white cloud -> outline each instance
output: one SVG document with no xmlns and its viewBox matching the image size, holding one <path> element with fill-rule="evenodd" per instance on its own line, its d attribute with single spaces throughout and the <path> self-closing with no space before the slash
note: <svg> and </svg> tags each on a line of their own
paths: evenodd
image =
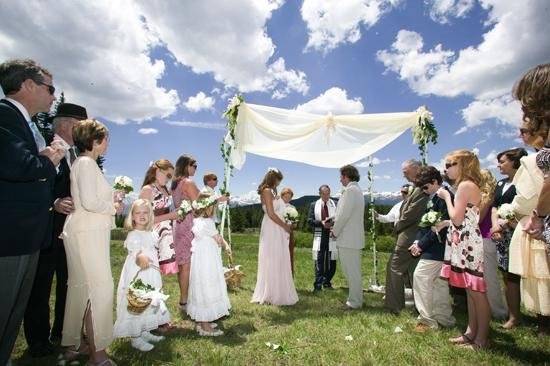
<svg viewBox="0 0 550 366">
<path fill-rule="evenodd" d="M 488 169 L 495 169 L 497 166 L 497 151 L 493 150 L 483 158 L 479 159 L 481 167 Z M 477 154 L 478 156 L 479 154 L 479 149 Z"/>
<path fill-rule="evenodd" d="M 330 112 L 334 114 L 358 114 L 363 112 L 364 108 L 360 98 L 358 97 L 352 99 L 348 99 L 347 92 L 346 90 L 336 87 L 332 87 L 317 97 L 303 104 L 297 106 L 296 109 L 300 111 L 319 114 L 326 114 Z"/>
<path fill-rule="evenodd" d="M 232 196 L 230 201 L 230 205 L 235 206 L 233 205 L 242 206 L 256 204 L 261 202 L 260 197 L 256 190 L 252 190 L 247 193 L 242 194 L 238 196 Z"/>
<path fill-rule="evenodd" d="M 158 85 L 165 68 L 163 60 L 153 59 L 150 54 L 151 49 L 159 44 L 159 40 L 147 29 L 134 2 L 129 0 L 114 1 L 102 0 L 90 2 L 78 2 L 67 0 L 52 2 L 36 0 L 14 2 L 0 2 L 0 12 L 2 19 L 0 26 L 0 60 L 17 57 L 28 57 L 36 60 L 53 73 L 56 88 L 65 92 L 67 101 L 85 105 L 90 115 L 121 123 L 131 120 L 141 121 L 156 117 L 165 117 L 173 113 L 180 102 L 176 90 L 168 90 Z"/>
<path fill-rule="evenodd" d="M 429 14 L 432 20 L 442 24 L 446 24 L 450 23 L 450 18 L 461 18 L 465 17 L 468 12 L 473 8 L 475 4 L 475 0 L 424 0 L 425 5 L 429 7 Z"/>
<path fill-rule="evenodd" d="M 488 19 L 485 24 L 488 28 L 480 44 L 467 47 L 458 51 L 445 50 L 440 43 L 425 51 L 421 34 L 406 30 L 399 31 L 391 48 L 377 52 L 377 58 L 385 65 L 387 70 L 397 73 L 400 79 L 407 82 L 410 88 L 420 95 L 433 95 L 449 97 L 464 95 L 473 97 L 474 101 L 462 111 L 466 125 L 463 130 L 479 125 L 492 118 L 511 125 L 517 125 L 519 115 L 518 104 L 512 101 L 510 94 L 513 85 L 527 69 L 550 60 L 550 49 L 546 35 L 550 33 L 550 22 L 548 22 L 548 3 L 544 0 L 527 0 L 519 2 L 515 0 L 480 0 L 480 4 L 488 13 Z"/>
<path fill-rule="evenodd" d="M 373 178 L 373 180 L 391 180 L 391 176 L 387 175 L 381 175 L 383 176 L 375 175 Z"/>
<path fill-rule="evenodd" d="M 189 111 L 196 112 L 204 110 L 212 109 L 215 103 L 215 99 L 206 95 L 205 93 L 201 91 L 194 96 L 189 97 L 187 101 L 183 104 Z"/>
<path fill-rule="evenodd" d="M 203 122 L 185 121 L 167 121 L 166 123 L 173 126 L 184 127 L 198 128 L 209 129 L 220 130 L 224 130 L 226 129 L 226 125 L 221 123 Z"/>
<path fill-rule="evenodd" d="M 138 133 L 145 135 L 152 134 L 156 134 L 158 133 L 158 129 L 152 128 L 140 128 L 138 131 Z"/>
<path fill-rule="evenodd" d="M 243 92 L 260 91 L 271 92 L 277 97 L 281 97 L 291 92 L 306 93 L 308 88 L 306 77 L 303 72 L 286 68 L 284 59 L 280 58 L 271 63 L 276 48 L 266 30 L 266 24 L 274 11 L 282 5 L 283 1 L 263 0 L 240 0 L 237 7 L 232 1 L 206 0 L 194 2 L 174 0 L 158 1 L 138 0 L 147 24 L 156 32 L 179 63 L 190 67 L 196 73 L 212 73 L 216 81 L 223 83 L 227 86 L 236 88 Z"/>
<path fill-rule="evenodd" d="M 309 38 L 307 43 L 306 50 L 312 49 L 325 52 L 326 53 L 337 47 L 342 43 L 356 43 L 361 37 L 361 25 L 368 29 L 377 23 L 382 16 L 400 3 L 402 0 L 355 0 L 337 1 L 315 0 L 304 0 L 301 9 L 301 14 L 303 19 L 306 23 Z"/>
</svg>

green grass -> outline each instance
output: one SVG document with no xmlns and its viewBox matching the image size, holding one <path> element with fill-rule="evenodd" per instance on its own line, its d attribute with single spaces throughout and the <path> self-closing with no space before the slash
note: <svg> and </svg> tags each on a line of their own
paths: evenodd
<svg viewBox="0 0 550 366">
<path fill-rule="evenodd" d="M 383 311 L 381 294 L 366 293 L 364 309 L 347 313 L 341 310 L 341 303 L 347 296 L 346 284 L 339 269 L 333 282 L 336 289 L 315 295 L 311 293 L 313 274 L 311 251 L 306 248 L 298 248 L 296 254 L 297 263 L 295 280 L 300 299 L 297 305 L 290 307 L 262 306 L 249 303 L 255 283 L 258 239 L 256 235 L 236 234 L 234 240 L 235 262 L 242 265 L 246 274 L 242 289 L 230 293 L 232 308 L 231 315 L 220 323 L 226 335 L 216 338 L 201 338 L 193 330 L 193 323 L 177 312 L 178 290 L 176 277 L 165 278 L 164 289 L 171 297 L 168 302 L 174 321 L 181 329 L 156 346 L 155 350 L 144 354 L 131 348 L 128 341 L 116 340 L 108 351 L 119 365 L 305 365 L 367 365 L 371 364 L 396 365 L 410 364 L 425 365 L 453 364 L 458 365 L 550 364 L 550 339 L 536 337 L 532 318 L 527 318 L 524 325 L 513 331 L 502 331 L 497 322 L 492 323 L 491 350 L 482 352 L 463 350 L 448 344 L 447 339 L 463 330 L 466 319 L 464 312 L 455 311 L 459 323 L 455 328 L 421 334 L 413 332 L 415 315 L 412 309 L 407 309 L 398 316 L 389 315 Z M 26 345 L 21 331 L 13 356 L 16 365 L 55 365 L 55 358 L 32 359 L 25 353 Z M 125 255 L 120 241 L 112 241 L 113 274 L 117 281 Z M 371 254 L 366 251 L 363 258 L 363 275 L 365 288 L 371 273 Z M 266 346 L 266 341 L 282 345 L 283 351 L 272 350 Z M 380 253 L 380 268 L 384 269 L 388 254 Z M 393 332 L 397 326 L 404 330 L 400 333 Z M 347 335 L 354 337 L 352 341 L 346 340 Z"/>
</svg>

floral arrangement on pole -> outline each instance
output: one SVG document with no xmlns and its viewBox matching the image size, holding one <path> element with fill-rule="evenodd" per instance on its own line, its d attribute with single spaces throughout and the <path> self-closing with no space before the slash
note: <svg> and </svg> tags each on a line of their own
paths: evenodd
<svg viewBox="0 0 550 366">
<path fill-rule="evenodd" d="M 438 133 L 433 122 L 433 114 L 424 106 L 420 106 L 416 111 L 418 116 L 418 120 L 417 124 L 413 127 L 412 131 L 413 137 L 413 143 L 417 144 L 420 151 L 422 162 L 425 166 L 428 160 L 427 147 L 428 143 L 437 144 Z"/>
<path fill-rule="evenodd" d="M 374 164 L 372 156 L 369 156 L 368 163 L 369 161 L 367 175 L 368 185 L 369 205 L 368 203 L 369 210 L 368 210 L 371 223 L 368 233 L 371 238 L 372 242 L 373 262 L 373 276 L 370 280 L 369 290 L 375 292 L 384 292 L 383 287 L 379 285 L 378 276 L 378 264 L 376 244 L 377 239 L 375 213 L 375 202 L 373 186 L 374 180 Z"/>
<path fill-rule="evenodd" d="M 220 147 L 221 152 L 225 165 L 225 169 L 229 171 L 224 175 L 225 177 L 220 190 L 222 194 L 228 193 L 229 186 L 228 188 L 227 176 L 232 175 L 233 166 L 230 161 L 231 154 L 235 144 L 235 131 L 237 123 L 238 110 L 241 103 L 245 101 L 242 95 L 235 95 L 230 101 L 226 109 L 223 114 L 223 117 L 226 118 L 227 122 L 226 126 L 227 132 Z"/>
</svg>

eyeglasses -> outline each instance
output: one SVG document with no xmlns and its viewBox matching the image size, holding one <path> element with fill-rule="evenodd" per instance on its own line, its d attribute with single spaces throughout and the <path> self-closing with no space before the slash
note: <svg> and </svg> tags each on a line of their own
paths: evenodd
<svg viewBox="0 0 550 366">
<path fill-rule="evenodd" d="M 218 180 L 217 176 L 216 178 L 212 178 L 213 181 L 217 181 Z"/>
<path fill-rule="evenodd" d="M 445 168 L 448 169 L 449 169 L 454 166 L 458 165 L 458 163 L 456 162 L 452 162 L 454 163 L 445 163 Z"/>
<path fill-rule="evenodd" d="M 191 166 L 196 169 L 197 169 L 198 165 L 196 164 L 192 164 Z"/>
<path fill-rule="evenodd" d="M 525 128 L 521 128 L 519 129 L 520 135 L 531 134 L 531 131 L 529 129 Z"/>
<path fill-rule="evenodd" d="M 425 191 L 429 189 L 428 185 L 425 185 L 420 188 L 424 191 Z"/>
<path fill-rule="evenodd" d="M 54 86 L 40 81 L 35 81 L 36 85 L 37 84 L 43 85 L 47 87 L 50 94 L 50 95 L 54 95 L 55 91 L 56 90 Z"/>
<path fill-rule="evenodd" d="M 172 179 L 172 174 L 167 172 L 163 172 L 167 178 L 168 179 Z"/>
</svg>

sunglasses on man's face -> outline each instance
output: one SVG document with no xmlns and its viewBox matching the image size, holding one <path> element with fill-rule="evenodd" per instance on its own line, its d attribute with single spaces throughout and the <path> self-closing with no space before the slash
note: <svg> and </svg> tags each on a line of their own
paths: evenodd
<svg viewBox="0 0 550 366">
<path fill-rule="evenodd" d="M 420 188 L 424 191 L 427 191 L 429 188 L 429 186 L 427 185 L 425 185 Z"/>
<path fill-rule="evenodd" d="M 526 128 L 520 128 L 519 131 L 520 131 L 520 135 L 523 135 L 530 134 L 530 130 Z"/>
<path fill-rule="evenodd" d="M 40 81 L 38 81 L 35 83 L 46 86 L 48 89 L 48 93 L 49 91 L 50 95 L 54 95 L 55 91 L 56 90 L 54 86 Z"/>
<path fill-rule="evenodd" d="M 446 169 L 450 169 L 452 167 L 457 165 L 459 163 L 455 162 L 452 162 L 454 163 L 446 163 L 445 166 Z"/>
</svg>

